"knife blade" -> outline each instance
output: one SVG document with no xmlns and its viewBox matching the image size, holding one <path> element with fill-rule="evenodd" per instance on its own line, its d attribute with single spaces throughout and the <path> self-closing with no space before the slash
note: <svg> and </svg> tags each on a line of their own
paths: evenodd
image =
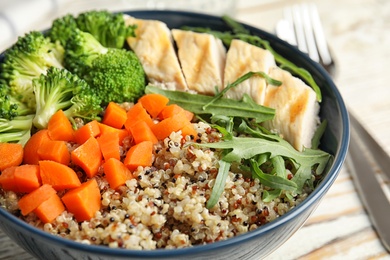
<svg viewBox="0 0 390 260">
<path fill-rule="evenodd" d="M 390 252 L 390 227 L 389 223 L 390 209 L 390 204 L 382 187 L 375 175 L 377 174 L 374 168 L 370 162 L 374 160 L 383 171 L 389 170 L 389 168 L 382 169 L 382 165 L 390 162 L 390 158 L 387 154 L 373 138 L 368 133 L 352 115 L 351 118 L 351 136 L 349 150 L 346 162 L 351 173 L 360 197 L 367 211 L 373 225 L 384 247 Z M 368 149 L 372 156 L 372 159 L 364 152 Z M 379 161 L 388 161 L 383 163 Z"/>
<path fill-rule="evenodd" d="M 374 154 L 375 156 L 376 161 L 381 169 L 382 169 L 383 173 L 390 179 L 390 161 L 389 156 L 387 153 L 379 144 L 373 137 L 361 124 L 352 113 L 349 114 L 350 118 L 350 122 L 352 127 L 357 133 L 359 137 L 363 140 L 369 151 L 371 151 L 371 154 Z"/>
</svg>

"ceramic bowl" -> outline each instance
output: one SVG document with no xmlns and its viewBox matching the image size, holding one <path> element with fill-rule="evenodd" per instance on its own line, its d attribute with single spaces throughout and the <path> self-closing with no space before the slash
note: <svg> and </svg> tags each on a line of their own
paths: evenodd
<svg viewBox="0 0 390 260">
<path fill-rule="evenodd" d="M 328 126 L 321 142 L 321 148 L 334 155 L 334 159 L 330 165 L 323 180 L 315 190 L 304 202 L 283 216 L 255 230 L 224 241 L 181 249 L 143 251 L 108 248 L 109 247 L 86 245 L 51 235 L 30 225 L 14 216 L 0 207 L 0 228 L 13 240 L 32 255 L 40 259 L 133 259 L 258 259 L 262 259 L 278 248 L 301 227 L 320 202 L 335 180 L 343 164 L 347 151 L 349 140 L 349 124 L 347 111 L 341 95 L 330 77 L 324 69 L 294 47 L 279 39 L 275 36 L 256 28 L 245 25 L 252 33 L 270 42 L 271 46 L 280 54 L 297 65 L 307 69 L 312 75 L 322 90 L 323 98 L 320 114 L 321 118 L 328 120 Z M 179 28 L 185 25 L 192 26 L 208 27 L 217 30 L 226 31 L 228 29 L 220 17 L 194 13 L 170 11 L 134 11 L 125 13 L 141 19 L 155 19 L 163 21 L 171 28 Z"/>
</svg>

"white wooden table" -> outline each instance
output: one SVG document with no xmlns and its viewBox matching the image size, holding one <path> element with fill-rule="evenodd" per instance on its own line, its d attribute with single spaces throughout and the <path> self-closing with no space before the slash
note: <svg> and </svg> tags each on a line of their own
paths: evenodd
<svg viewBox="0 0 390 260">
<path fill-rule="evenodd" d="M 335 81 L 341 92 L 348 106 L 390 154 L 390 137 L 388 129 L 390 125 L 390 2 L 386 0 L 308 0 L 305 2 L 315 2 L 318 7 L 332 51 L 337 59 L 338 72 Z M 304 226 L 280 248 L 268 257 L 267 260 L 280 259 L 390 259 L 390 255 L 382 246 L 361 203 L 348 170 L 345 166 L 341 171 L 338 178 L 320 205 Z M 272 32 L 275 24 L 283 16 L 283 7 L 299 1 L 285 0 L 238 0 L 236 19 Z M 87 0 L 46 0 L 49 2 L 58 2 L 59 8 L 50 13 L 43 13 L 44 8 L 31 18 L 31 22 L 20 25 L 18 30 L 43 29 L 48 27 L 53 18 L 70 12 L 76 13 L 92 8 L 103 8 L 115 11 L 129 9 L 128 0 L 117 1 Z M 0 231 L 0 259 L 33 259 L 29 255 L 11 241 Z M 3 40 L 0 44 L 0 50 L 4 49 L 7 45 Z M 0 15 L 5 5 L 1 1 L 0 6 Z M 30 0 L 44 2 L 45 0 Z"/>
</svg>

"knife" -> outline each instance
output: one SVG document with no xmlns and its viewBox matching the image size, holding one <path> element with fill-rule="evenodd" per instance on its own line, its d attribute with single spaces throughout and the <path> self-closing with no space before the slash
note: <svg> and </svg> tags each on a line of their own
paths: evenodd
<svg viewBox="0 0 390 260">
<path fill-rule="evenodd" d="M 390 223 L 389 219 L 390 213 L 390 203 L 383 189 L 376 176 L 376 171 L 374 167 L 372 167 L 372 162 L 376 162 L 386 176 L 390 176 L 390 169 L 388 165 L 390 165 L 390 158 L 384 150 L 356 119 L 353 115 L 350 114 L 351 130 L 349 151 L 346 162 L 349 169 L 352 175 L 362 201 L 367 211 L 373 225 L 384 247 L 390 252 Z"/>
<path fill-rule="evenodd" d="M 350 112 L 350 122 L 352 126 L 352 127 L 357 133 L 361 139 L 365 140 L 365 144 L 367 147 L 370 152 L 371 150 L 371 154 L 375 155 L 376 162 L 377 162 L 379 166 L 382 170 L 385 175 L 390 179 L 390 161 L 389 156 L 387 153 L 378 143 L 368 132 L 352 114 Z"/>
</svg>

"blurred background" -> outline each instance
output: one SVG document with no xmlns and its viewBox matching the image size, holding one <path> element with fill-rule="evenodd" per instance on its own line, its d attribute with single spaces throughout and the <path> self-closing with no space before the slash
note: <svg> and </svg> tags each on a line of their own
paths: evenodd
<svg viewBox="0 0 390 260">
<path fill-rule="evenodd" d="M 284 8 L 293 4 L 307 2 L 317 5 L 327 38 L 336 62 L 337 72 L 334 79 L 349 108 L 390 154 L 390 137 L 388 130 L 390 126 L 390 72 L 390 0 L 308 0 L 304 1 L 294 0 L 0 0 L 0 48 L 1 52 L 12 44 L 18 36 L 32 30 L 48 29 L 53 19 L 68 13 L 77 14 L 90 9 L 104 9 L 114 11 L 141 9 L 177 9 L 211 13 L 219 15 L 225 13 L 230 15 L 240 21 L 273 33 L 277 23 L 283 16 Z M 390 256 L 382 246 L 360 201 L 348 170 L 344 167 L 335 183 L 324 200 L 303 228 L 296 233 L 284 246 L 271 255 L 268 259 L 390 259 Z M 0 232 L 0 259 L 30 259 L 30 257 Z"/>
<path fill-rule="evenodd" d="M 3 49 L 15 41 L 17 36 L 21 35 L 33 29 L 44 29 L 49 27 L 52 20 L 57 17 L 67 13 L 78 13 L 92 8 L 107 9 L 113 11 L 127 10 L 152 9 L 162 9 L 185 10 L 219 15 L 224 14 L 228 14 L 236 17 L 240 15 L 240 10 L 244 11 L 259 7 L 270 5 L 278 5 L 290 2 L 281 0 L 247 0 L 243 1 L 237 0 L 109 0 L 14 0 L 0 0 L 0 29 L 1 33 L 0 40 L 0 49 Z"/>
</svg>

